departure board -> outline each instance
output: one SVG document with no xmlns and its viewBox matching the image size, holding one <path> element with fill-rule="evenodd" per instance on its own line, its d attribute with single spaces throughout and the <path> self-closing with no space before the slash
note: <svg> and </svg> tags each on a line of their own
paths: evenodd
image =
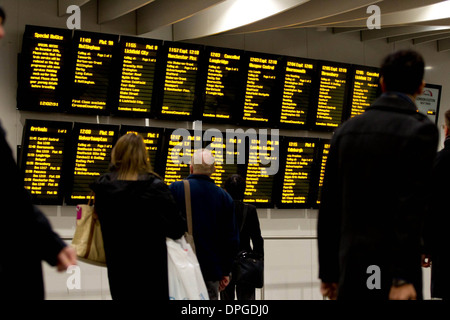
<svg viewBox="0 0 450 320">
<path fill-rule="evenodd" d="M 346 103 L 348 82 L 349 66 L 342 64 L 333 64 L 325 62 L 320 65 L 319 72 L 319 89 L 316 110 L 316 119 L 314 125 L 315 129 L 327 131 L 331 131 L 338 127 L 342 123 L 344 115 Z"/>
<path fill-rule="evenodd" d="M 98 114 L 107 114 L 110 94 L 110 85 L 112 86 L 117 79 L 113 75 L 113 56 L 118 40 L 118 35 L 103 34 L 80 31 L 75 31 L 74 36 L 74 60 L 71 105 L 70 111 L 74 112 Z"/>
<path fill-rule="evenodd" d="M 159 164 L 159 159 L 161 155 L 162 143 L 164 129 L 160 128 L 147 127 L 135 126 L 130 126 L 122 125 L 120 129 L 121 134 L 124 135 L 130 133 L 138 134 L 142 136 L 144 140 L 152 168 L 156 173 L 161 174 Z"/>
<path fill-rule="evenodd" d="M 30 193 L 34 204 L 43 204 L 62 205 L 64 194 L 63 190 L 65 166 L 65 157 L 68 153 L 69 141 L 73 123 L 63 122 L 32 120 L 27 120 L 24 127 L 22 146 L 21 168 L 24 178 L 24 186 Z"/>
<path fill-rule="evenodd" d="M 162 118 L 177 119 L 193 119 L 194 115 L 194 107 L 198 101 L 197 92 L 198 78 L 201 55 L 203 50 L 203 46 L 171 42 L 165 42 L 163 51 L 165 67 L 163 73 L 164 75 L 162 80 L 163 86 L 160 96 L 160 109 L 157 115 Z"/>
<path fill-rule="evenodd" d="M 317 155 L 318 139 L 296 138 L 289 137 L 284 139 L 282 147 L 283 151 L 283 161 L 282 170 L 280 173 L 281 182 L 280 189 L 281 193 L 278 200 L 277 207 L 282 208 L 306 208 L 312 205 L 311 200 L 312 191 L 311 186 L 313 174 L 314 164 Z"/>
<path fill-rule="evenodd" d="M 65 89 L 68 69 L 67 65 L 70 58 L 71 30 L 31 26 L 27 25 L 25 31 L 23 39 L 22 50 L 19 66 L 18 104 L 18 110 L 65 112 Z"/>
<path fill-rule="evenodd" d="M 160 58 L 159 54 L 162 48 L 162 41 L 152 40 L 141 38 L 121 37 L 120 42 L 120 52 L 119 56 L 121 65 L 119 94 L 116 112 L 124 115 L 150 117 L 154 103 L 154 93 L 155 77 L 157 62 Z"/>
<path fill-rule="evenodd" d="M 282 97 L 280 121 L 279 120 L 281 126 L 291 128 L 306 128 L 308 120 L 308 110 L 310 109 L 313 87 L 315 84 L 317 69 L 317 64 L 312 60 L 308 60 L 289 57 L 286 60 Z"/>
<path fill-rule="evenodd" d="M 202 115 L 204 121 L 215 121 L 226 122 L 232 120 L 234 113 L 234 109 L 238 104 L 241 98 L 242 88 L 242 71 L 243 51 L 219 48 L 207 47 L 205 54 L 207 58 L 205 77 L 204 83 L 203 102 Z"/>
<path fill-rule="evenodd" d="M 325 174 L 326 164 L 328 157 L 328 156 L 330 149 L 330 145 L 331 147 L 330 141 L 324 141 L 321 143 L 320 152 L 319 150 L 320 156 L 320 169 L 318 185 L 317 190 L 316 208 L 320 205 L 321 193 L 323 185 Z"/>
<path fill-rule="evenodd" d="M 281 64 L 279 56 L 267 55 L 256 53 L 247 53 L 246 59 L 247 65 L 247 76 L 245 80 L 245 91 L 242 116 L 241 120 L 245 122 L 262 125 L 272 124 L 275 118 L 279 113 L 279 108 L 276 104 L 278 92 L 278 82 L 280 81 L 279 68 Z"/>
<path fill-rule="evenodd" d="M 165 155 L 166 164 L 165 162 L 164 182 L 168 185 L 176 181 L 179 181 L 187 177 L 190 173 L 190 162 L 197 144 L 199 149 L 202 148 L 202 135 L 194 135 L 194 132 L 189 132 L 186 136 L 174 133 L 171 129 L 165 132 L 166 139 L 165 148 Z"/>
<path fill-rule="evenodd" d="M 119 126 L 111 125 L 100 125 L 94 124 L 74 123 L 73 136 L 74 157 L 72 165 L 73 170 L 72 187 L 70 194 L 65 200 L 69 204 L 85 203 L 90 198 L 91 190 L 89 185 L 102 175 L 108 172 L 111 159 L 111 151 L 118 137 L 119 131 Z"/>
<path fill-rule="evenodd" d="M 223 187 L 227 178 L 234 174 L 239 174 L 245 178 L 245 165 L 246 161 L 245 142 L 246 144 L 245 136 L 237 135 L 230 135 L 228 136 L 224 133 L 219 133 L 218 136 L 212 136 L 209 138 L 207 130 L 203 137 L 203 143 L 205 148 L 209 149 L 215 158 L 215 172 L 211 176 L 217 186 Z"/>
<path fill-rule="evenodd" d="M 250 139 L 248 146 L 248 155 L 249 157 L 246 174 L 246 187 L 244 197 L 244 202 L 253 204 L 258 207 L 273 207 L 273 193 L 274 189 L 275 175 L 270 175 L 268 169 L 272 164 L 273 161 L 279 161 L 279 141 L 269 138 L 266 144 L 262 143 L 262 139 Z"/>
<path fill-rule="evenodd" d="M 366 108 L 370 106 L 372 102 L 374 102 L 380 92 L 379 83 L 380 74 L 378 69 L 374 68 L 370 68 L 362 66 L 355 66 L 353 72 L 353 79 L 351 91 L 351 99 L 350 118 L 365 112 Z"/>
</svg>

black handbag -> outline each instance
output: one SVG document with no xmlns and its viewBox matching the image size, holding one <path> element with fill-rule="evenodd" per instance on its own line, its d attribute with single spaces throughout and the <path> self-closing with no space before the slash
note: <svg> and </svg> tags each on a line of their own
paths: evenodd
<svg viewBox="0 0 450 320">
<path fill-rule="evenodd" d="M 251 251 L 241 251 L 234 262 L 232 276 L 235 280 L 237 284 L 242 284 L 250 286 L 257 288 L 262 288 L 264 284 L 264 260 L 260 255 L 255 253 Z M 243 220 L 240 229 L 241 232 L 245 222 L 248 206 L 244 203 Z"/>
</svg>

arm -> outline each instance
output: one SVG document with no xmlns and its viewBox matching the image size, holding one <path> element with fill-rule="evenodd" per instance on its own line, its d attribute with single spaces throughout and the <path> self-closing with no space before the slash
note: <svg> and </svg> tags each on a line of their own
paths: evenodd
<svg viewBox="0 0 450 320">
<path fill-rule="evenodd" d="M 186 221 L 182 216 L 175 200 L 169 187 L 163 182 L 159 180 L 157 184 L 156 191 L 156 199 L 158 199 L 160 208 L 159 212 L 161 213 L 162 225 L 165 230 L 166 236 L 174 239 L 178 239 L 183 236 L 186 231 Z"/>
<path fill-rule="evenodd" d="M 262 257 L 264 256 L 264 240 L 261 234 L 260 224 L 259 221 L 256 207 L 252 206 L 249 206 L 249 208 L 246 220 L 247 220 L 248 224 L 249 235 L 252 242 L 253 247 L 253 251 L 258 254 Z"/>
</svg>

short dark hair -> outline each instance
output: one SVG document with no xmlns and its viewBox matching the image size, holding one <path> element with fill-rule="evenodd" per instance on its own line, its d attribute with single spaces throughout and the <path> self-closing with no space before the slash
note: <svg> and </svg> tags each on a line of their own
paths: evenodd
<svg viewBox="0 0 450 320">
<path fill-rule="evenodd" d="M 383 62 L 381 68 L 380 73 L 383 78 L 386 90 L 387 91 L 395 91 L 412 95 L 416 93 L 423 81 L 425 64 L 423 57 L 418 53 L 412 50 L 401 50 L 388 55 Z"/>
<path fill-rule="evenodd" d="M 227 178 L 224 184 L 224 188 L 230 195 L 233 199 L 234 200 L 243 200 L 246 186 L 246 184 L 245 180 L 241 175 L 237 174 L 233 174 Z"/>
<path fill-rule="evenodd" d="M 0 7 L 0 16 L 2 24 L 4 24 L 6 17 L 4 10 Z"/>
</svg>

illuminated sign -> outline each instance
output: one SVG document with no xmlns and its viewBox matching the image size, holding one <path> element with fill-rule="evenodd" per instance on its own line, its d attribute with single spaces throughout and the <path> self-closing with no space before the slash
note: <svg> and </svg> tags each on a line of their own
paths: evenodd
<svg viewBox="0 0 450 320">
<path fill-rule="evenodd" d="M 274 103 L 277 93 L 277 82 L 279 81 L 278 70 L 280 64 L 277 56 L 262 55 L 262 54 L 253 53 L 248 55 L 247 77 L 246 81 L 242 119 L 244 121 L 262 124 L 267 124 L 272 123 L 274 115 L 279 114 Z"/>
<path fill-rule="evenodd" d="M 318 139 L 292 138 L 286 138 L 283 144 L 284 161 L 281 184 L 281 195 L 277 206 L 281 208 L 285 207 L 296 208 L 305 208 L 310 205 L 311 185 L 313 176 L 314 164 L 316 156 L 316 152 L 318 145 Z"/>
<path fill-rule="evenodd" d="M 320 205 L 321 193 L 323 185 L 325 174 L 326 164 L 328 157 L 328 156 L 330 149 L 330 141 L 327 141 L 323 143 L 322 144 L 320 152 L 321 154 L 319 179 L 318 184 L 318 189 L 316 203 L 317 206 Z"/>
<path fill-rule="evenodd" d="M 317 70 L 315 62 L 301 59 L 292 58 L 288 58 L 286 62 L 282 95 L 281 111 L 280 120 L 280 124 L 287 127 L 295 127 L 299 128 L 307 126 L 308 115 L 314 78 L 316 70 Z"/>
<path fill-rule="evenodd" d="M 379 79 L 380 75 L 378 70 L 374 68 L 369 68 L 365 67 L 357 66 L 354 71 L 353 78 L 353 85 L 351 95 L 352 96 L 351 101 L 350 118 L 365 112 L 366 108 L 370 106 L 372 102 L 374 102 L 377 97 L 379 93 Z"/>
<path fill-rule="evenodd" d="M 344 65 L 323 64 L 320 68 L 319 81 L 319 87 L 318 100 L 316 114 L 315 127 L 319 129 L 332 130 L 338 127 L 342 122 L 344 114 L 344 108 L 346 104 L 347 89 L 348 83 L 348 66 Z"/>
<path fill-rule="evenodd" d="M 100 114 L 106 114 L 108 110 L 110 84 L 114 79 L 112 76 L 112 65 L 114 49 L 118 41 L 118 36 L 105 34 L 99 34 L 87 32 L 75 31 L 74 41 L 75 47 L 74 55 L 75 61 L 72 87 L 71 112 L 78 112 Z"/>
<path fill-rule="evenodd" d="M 85 202 L 90 198 L 91 190 L 89 185 L 102 175 L 108 172 L 111 159 L 111 152 L 119 132 L 119 127 L 112 125 L 100 125 L 75 123 L 73 132 L 74 138 L 74 149 L 73 172 L 72 189 L 69 197 L 66 202 L 72 204 Z"/>
<path fill-rule="evenodd" d="M 198 72 L 200 61 L 200 57 L 202 50 L 201 46 L 190 45 L 178 43 L 166 43 L 164 47 L 165 51 L 165 66 L 163 82 L 164 86 L 162 94 L 161 110 L 159 112 L 159 116 L 163 118 L 180 119 L 189 119 L 193 117 L 194 113 L 194 106 L 197 101 L 197 84 Z"/>
<path fill-rule="evenodd" d="M 147 116 L 151 113 L 154 99 L 154 85 L 157 61 L 159 57 L 158 53 L 162 47 L 162 41 L 156 41 L 139 38 L 121 37 L 120 48 L 121 65 L 119 94 L 117 111 L 122 113 L 127 113 L 131 115 L 140 115 Z"/>
<path fill-rule="evenodd" d="M 66 30 L 42 27 L 27 26 L 24 34 L 22 51 L 19 66 L 18 109 L 25 110 L 63 112 L 65 108 L 65 78 L 68 61 L 67 60 L 70 48 L 71 38 L 71 34 L 70 30 Z"/>
<path fill-rule="evenodd" d="M 266 145 L 262 143 L 261 139 L 250 139 L 248 146 L 249 146 L 249 150 L 248 155 L 249 157 L 246 174 L 246 187 L 245 191 L 244 202 L 250 203 L 260 207 L 273 207 L 273 203 L 274 175 L 269 175 L 268 169 L 269 165 L 266 163 L 270 163 L 273 161 L 279 161 L 279 141 L 268 138 Z"/>
<path fill-rule="evenodd" d="M 177 135 L 172 132 L 166 132 L 166 139 L 165 148 L 166 160 L 164 178 L 164 182 L 168 185 L 176 181 L 182 180 L 190 174 L 190 159 L 192 158 L 195 148 L 196 143 L 202 145 L 202 136 L 198 135 L 197 136 L 192 133 L 184 138 L 182 135 Z M 189 161 L 183 161 L 182 157 L 188 158 Z"/>
<path fill-rule="evenodd" d="M 203 120 L 212 120 L 216 121 L 225 120 L 231 120 L 233 115 L 233 111 L 238 102 L 242 86 L 241 79 L 241 75 L 243 52 L 240 51 L 208 47 L 206 54 L 208 60 L 207 61 L 206 81 L 204 89 L 203 116 Z"/>
<path fill-rule="evenodd" d="M 423 91 L 421 95 L 417 96 L 415 102 L 417 107 L 420 112 L 428 116 L 431 121 L 436 124 L 438 123 L 438 119 L 442 86 L 440 85 L 428 84 L 428 82 L 425 86 Z"/>
<path fill-rule="evenodd" d="M 134 133 L 142 136 L 146 147 L 152 168 L 156 173 L 160 174 L 159 165 L 160 152 L 162 147 L 162 143 L 163 133 L 164 129 L 160 128 L 145 127 L 135 126 L 126 126 L 122 125 L 120 130 L 122 135 L 130 133 Z"/>
<path fill-rule="evenodd" d="M 64 159 L 67 154 L 68 139 L 72 129 L 72 123 L 34 120 L 27 120 L 24 127 L 24 132 L 22 146 L 22 157 L 21 166 L 24 177 L 24 186 L 30 193 L 34 204 L 62 204 L 64 194 L 63 189 L 63 181 L 65 161 Z"/>
</svg>

